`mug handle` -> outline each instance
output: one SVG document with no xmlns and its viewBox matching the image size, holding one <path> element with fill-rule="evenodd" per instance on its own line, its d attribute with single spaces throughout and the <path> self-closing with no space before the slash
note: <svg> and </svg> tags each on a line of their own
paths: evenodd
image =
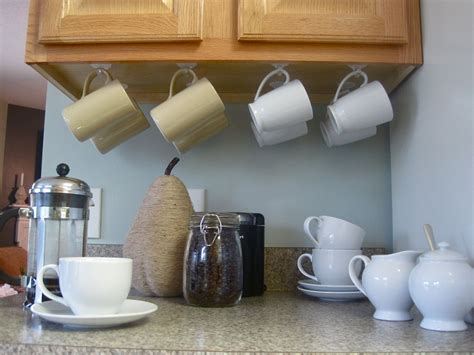
<svg viewBox="0 0 474 355">
<path fill-rule="evenodd" d="M 50 265 L 43 266 L 40 270 L 37 277 L 37 283 L 43 294 L 52 300 L 62 304 L 68 307 L 69 307 L 64 298 L 55 295 L 47 289 L 47 288 L 44 283 L 43 279 L 45 272 L 49 269 L 54 270 L 59 277 L 59 270 L 58 265 L 54 264 L 48 264 Z"/>
<path fill-rule="evenodd" d="M 367 266 L 370 262 L 371 261 L 367 256 L 361 255 L 356 255 L 351 259 L 348 267 L 349 275 L 351 280 L 358 289 L 366 296 L 368 296 L 367 295 L 366 291 L 358 277 L 355 270 L 355 261 L 360 260 L 364 263 L 364 267 L 367 268 Z"/>
<path fill-rule="evenodd" d="M 312 255 L 307 253 L 301 254 L 297 261 L 297 265 L 300 272 L 307 277 L 314 280 L 319 282 L 319 281 L 316 277 L 316 276 L 309 274 L 303 269 L 302 264 L 302 260 L 305 258 L 309 258 L 312 262 Z"/>
<path fill-rule="evenodd" d="M 169 95 L 167 99 L 168 101 L 173 95 L 173 93 L 175 81 L 178 76 L 182 74 L 188 73 L 192 75 L 193 77 L 193 81 L 192 79 L 191 85 L 195 83 L 198 79 L 196 74 L 195 73 L 192 69 L 184 68 L 185 69 L 180 69 L 176 71 L 172 77 L 170 84 Z"/>
<path fill-rule="evenodd" d="M 104 86 L 108 84 L 109 82 L 113 80 L 112 76 L 111 75 L 107 70 L 103 69 L 97 69 L 89 74 L 86 78 L 84 84 L 81 98 L 87 95 L 89 92 L 90 85 L 95 78 L 100 74 L 104 74 L 106 78 L 106 80 L 104 84 Z"/>
<path fill-rule="evenodd" d="M 254 99 L 254 102 L 258 99 L 261 93 L 261 91 L 268 80 L 269 78 L 273 76 L 280 73 L 284 75 L 285 75 L 285 82 L 282 84 L 285 85 L 290 81 L 290 77 L 288 72 L 285 70 L 281 68 L 279 68 L 274 70 L 273 71 L 266 75 L 260 84 L 257 91 L 256 95 Z"/>
<path fill-rule="evenodd" d="M 339 85 L 334 98 L 332 101 L 332 104 L 338 100 L 340 92 L 343 86 L 347 80 L 354 76 L 362 76 L 364 80 L 363 81 L 359 88 L 363 87 L 364 86 L 368 83 L 368 77 L 366 73 L 360 70 L 355 70 L 350 73 L 343 78 Z"/>
<path fill-rule="evenodd" d="M 307 217 L 305 221 L 304 222 L 304 230 L 305 234 L 309 237 L 312 242 L 314 242 L 317 248 L 320 248 L 320 245 L 318 240 L 316 236 L 311 233 L 310 226 L 311 222 L 314 220 L 317 222 L 318 226 L 322 223 L 322 219 L 320 217 L 312 216 L 311 217 Z"/>
</svg>

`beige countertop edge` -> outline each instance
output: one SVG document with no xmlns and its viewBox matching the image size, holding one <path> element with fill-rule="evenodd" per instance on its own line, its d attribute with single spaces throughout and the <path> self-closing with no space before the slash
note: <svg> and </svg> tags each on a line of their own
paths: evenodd
<svg viewBox="0 0 474 355">
<path fill-rule="evenodd" d="M 82 330 L 65 328 L 60 325 L 44 321 L 21 308 L 22 295 L 0 299 L 0 318 L 2 322 L 0 333 L 0 353 L 105 354 L 265 354 L 273 353 L 294 354 L 308 353 L 321 354 L 372 354 L 376 353 L 399 354 L 413 353 L 420 354 L 474 354 L 474 326 L 469 326 L 467 331 L 451 333 L 433 332 L 418 327 L 422 317 L 416 309 L 411 310 L 415 320 L 407 322 L 391 322 L 377 321 L 372 318 L 373 308 L 368 301 L 349 302 L 345 303 L 323 302 L 294 292 L 268 292 L 262 297 L 244 298 L 239 306 L 227 308 L 202 308 L 185 306 L 183 298 L 137 298 L 158 304 L 158 311 L 146 319 L 126 326 L 97 330 Z"/>
</svg>

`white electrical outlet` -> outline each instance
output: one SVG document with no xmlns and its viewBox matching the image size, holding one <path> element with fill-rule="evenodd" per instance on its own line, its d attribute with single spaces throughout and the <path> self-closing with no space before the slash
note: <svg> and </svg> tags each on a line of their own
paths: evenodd
<svg viewBox="0 0 474 355">
<path fill-rule="evenodd" d="M 92 199 L 93 205 L 89 207 L 88 235 L 88 239 L 99 239 L 101 236 L 101 200 L 102 188 L 90 188 L 93 195 Z"/>
<path fill-rule="evenodd" d="M 188 189 L 188 192 L 195 211 L 196 212 L 205 212 L 206 210 L 206 190 L 204 189 Z"/>
</svg>

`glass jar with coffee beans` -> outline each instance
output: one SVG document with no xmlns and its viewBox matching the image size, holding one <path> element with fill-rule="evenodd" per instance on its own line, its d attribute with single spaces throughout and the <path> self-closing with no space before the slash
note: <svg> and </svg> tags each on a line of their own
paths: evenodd
<svg viewBox="0 0 474 355">
<path fill-rule="evenodd" d="M 191 217 L 189 235 L 184 258 L 183 279 L 183 291 L 186 302 L 191 305 L 209 307 L 222 307 L 236 305 L 241 299 L 243 287 L 243 271 L 242 256 L 239 232 L 239 222 L 238 215 L 230 213 L 196 213 Z"/>
</svg>

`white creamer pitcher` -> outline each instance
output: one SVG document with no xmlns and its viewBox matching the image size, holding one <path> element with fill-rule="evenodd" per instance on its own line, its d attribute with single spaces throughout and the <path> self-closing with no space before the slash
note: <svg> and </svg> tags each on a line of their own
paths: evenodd
<svg viewBox="0 0 474 355">
<path fill-rule="evenodd" d="M 375 319 L 393 321 L 405 321 L 413 319 L 410 313 L 413 304 L 408 287 L 408 280 L 410 273 L 415 266 L 416 258 L 422 253 L 417 251 L 405 251 L 387 255 L 376 255 L 372 256 L 372 260 L 365 256 L 359 255 L 353 257 L 349 264 L 349 270 L 350 278 L 359 290 L 367 296 L 376 309 L 373 316 Z M 362 283 L 358 278 L 355 263 L 358 259 L 362 260 L 365 265 L 365 269 L 362 276 Z"/>
</svg>

